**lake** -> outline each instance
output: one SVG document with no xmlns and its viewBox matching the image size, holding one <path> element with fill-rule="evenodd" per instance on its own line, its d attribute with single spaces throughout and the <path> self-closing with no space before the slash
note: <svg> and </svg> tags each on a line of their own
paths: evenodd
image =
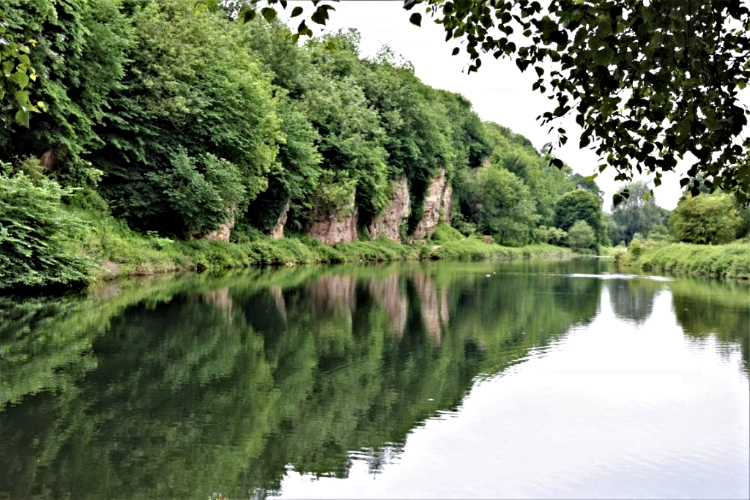
<svg viewBox="0 0 750 500">
<path fill-rule="evenodd" d="M 564 261 L 402 263 L 382 266 L 315 266 L 249 271 L 216 276 L 192 275 L 107 283 L 85 294 L 54 298 L 0 298 L 0 498 L 381 498 L 748 498 L 750 494 L 750 400 L 749 379 L 750 283 L 618 274 L 607 259 L 575 259 Z"/>
</svg>

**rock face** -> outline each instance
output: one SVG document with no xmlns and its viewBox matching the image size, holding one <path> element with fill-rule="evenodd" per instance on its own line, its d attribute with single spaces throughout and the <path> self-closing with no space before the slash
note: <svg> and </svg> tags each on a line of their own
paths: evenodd
<svg viewBox="0 0 750 500">
<path fill-rule="evenodd" d="M 443 190 L 442 205 L 442 220 L 450 225 L 452 221 L 453 210 L 454 200 L 453 189 L 451 185 L 447 184 Z"/>
<path fill-rule="evenodd" d="M 290 207 L 289 203 L 287 202 L 282 210 L 276 223 L 272 229 L 270 235 L 271 239 L 280 239 L 284 237 L 284 227 L 287 219 L 287 215 Z"/>
<path fill-rule="evenodd" d="M 201 236 L 201 239 L 206 240 L 217 240 L 225 242 L 229 242 L 232 230 L 234 226 L 236 221 L 234 212 L 233 211 L 231 218 L 226 222 L 220 225 L 216 230 Z"/>
<path fill-rule="evenodd" d="M 368 232 L 372 238 L 384 237 L 397 242 L 401 241 L 399 229 L 403 222 L 408 218 L 410 209 L 410 202 L 408 186 L 406 177 L 402 177 L 393 181 L 393 192 L 391 200 L 384 213 L 374 219 L 368 227 Z"/>
<path fill-rule="evenodd" d="M 418 240 L 430 238 L 433 234 L 443 212 L 443 219 L 449 223 L 452 214 L 453 204 L 453 194 L 452 187 L 446 183 L 446 179 L 445 170 L 441 168 L 438 176 L 429 184 L 423 203 L 423 215 L 411 237 L 412 240 Z"/>
<path fill-rule="evenodd" d="M 325 244 L 335 244 L 345 242 L 351 242 L 357 240 L 357 232 L 358 210 L 354 203 L 355 193 L 353 192 L 351 197 L 351 201 L 345 209 L 337 210 L 334 214 L 324 210 L 315 209 L 313 216 L 313 221 L 308 232 L 309 236 L 316 239 Z"/>
</svg>

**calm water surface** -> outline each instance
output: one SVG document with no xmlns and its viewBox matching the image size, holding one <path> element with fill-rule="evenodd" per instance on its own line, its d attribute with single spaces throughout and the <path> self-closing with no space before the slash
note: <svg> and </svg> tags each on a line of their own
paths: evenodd
<svg viewBox="0 0 750 500">
<path fill-rule="evenodd" d="M 750 417 L 749 386 L 750 284 L 614 274 L 605 260 L 582 259 L 560 262 L 403 264 L 379 267 L 302 267 L 209 277 L 199 275 L 105 286 L 84 296 L 49 299 L 0 298 L 0 498 L 375 498 L 379 497 L 588 498 L 750 498 Z"/>
</svg>

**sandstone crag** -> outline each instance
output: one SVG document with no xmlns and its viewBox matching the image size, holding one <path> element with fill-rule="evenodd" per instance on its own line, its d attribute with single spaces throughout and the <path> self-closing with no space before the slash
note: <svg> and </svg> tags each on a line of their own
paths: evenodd
<svg viewBox="0 0 750 500">
<path fill-rule="evenodd" d="M 410 206 L 410 201 L 408 185 L 406 177 L 402 177 L 393 181 L 393 191 L 389 205 L 385 209 L 384 213 L 374 219 L 368 227 L 368 232 L 372 238 L 384 237 L 397 242 L 401 241 L 399 229 L 409 216 Z"/>
<path fill-rule="evenodd" d="M 447 183 L 445 169 L 441 168 L 438 176 L 429 184 L 423 203 L 423 215 L 411 237 L 411 241 L 430 238 L 434 233 L 442 212 L 444 221 L 449 223 L 452 214 L 453 204 L 453 194 L 452 187 Z"/>
<path fill-rule="evenodd" d="M 270 233 L 270 238 L 275 240 L 280 239 L 284 237 L 284 227 L 287 220 L 287 215 L 290 208 L 289 202 L 287 202 L 283 208 L 281 213 Z"/>
</svg>

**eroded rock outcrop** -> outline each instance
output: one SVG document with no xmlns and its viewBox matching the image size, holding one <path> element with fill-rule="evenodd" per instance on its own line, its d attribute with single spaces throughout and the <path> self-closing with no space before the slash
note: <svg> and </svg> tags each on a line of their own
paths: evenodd
<svg viewBox="0 0 750 500">
<path fill-rule="evenodd" d="M 399 229 L 409 216 L 410 208 L 410 201 L 408 185 L 406 177 L 402 177 L 393 181 L 393 191 L 389 205 L 385 209 L 384 213 L 374 219 L 368 227 L 368 232 L 372 238 L 384 237 L 397 242 L 401 241 Z"/>
<path fill-rule="evenodd" d="M 287 220 L 287 215 L 291 205 L 287 202 L 284 206 L 280 215 L 271 231 L 270 236 L 271 239 L 280 239 L 284 237 L 284 230 L 285 224 Z"/>
<path fill-rule="evenodd" d="M 453 193 L 452 188 L 446 181 L 446 174 L 445 170 L 441 168 L 437 177 L 429 185 L 426 192 L 423 204 L 423 215 L 412 235 L 410 240 L 420 240 L 430 238 L 434 233 L 442 214 L 445 221 L 450 223 L 453 206 Z"/>
<path fill-rule="evenodd" d="M 206 240 L 216 240 L 225 242 L 229 242 L 232 230 L 236 222 L 236 218 L 233 212 L 231 217 L 226 223 L 220 224 L 218 228 L 214 231 L 208 233 L 201 236 L 201 239 Z"/>
<path fill-rule="evenodd" d="M 328 210 L 316 208 L 313 214 L 313 222 L 310 227 L 308 233 L 309 236 L 316 239 L 325 244 L 335 244 L 345 242 L 351 242 L 357 240 L 357 232 L 358 210 L 355 204 L 355 194 L 353 191 L 351 196 L 345 207 L 334 210 Z"/>
</svg>

